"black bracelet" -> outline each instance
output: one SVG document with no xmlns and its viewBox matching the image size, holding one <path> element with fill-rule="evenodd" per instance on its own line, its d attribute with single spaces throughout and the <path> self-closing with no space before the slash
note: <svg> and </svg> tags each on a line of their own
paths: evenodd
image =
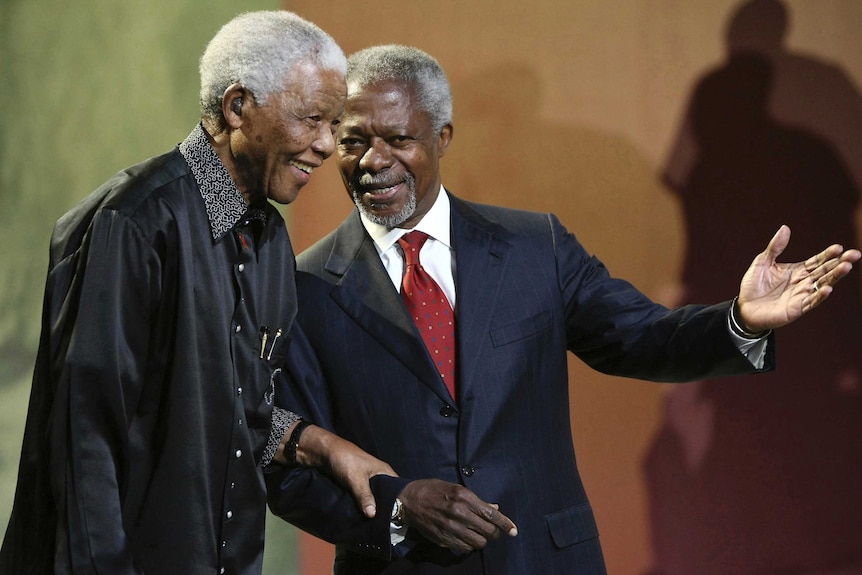
<svg viewBox="0 0 862 575">
<path fill-rule="evenodd" d="M 301 436 L 304 431 L 311 423 L 304 420 L 300 420 L 293 429 L 284 450 L 284 455 L 288 466 L 298 466 L 297 460 L 296 460 L 298 445 Z"/>
</svg>

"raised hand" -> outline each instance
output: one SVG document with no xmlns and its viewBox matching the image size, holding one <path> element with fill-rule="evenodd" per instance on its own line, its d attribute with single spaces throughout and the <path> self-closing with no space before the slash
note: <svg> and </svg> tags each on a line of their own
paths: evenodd
<svg viewBox="0 0 862 575">
<path fill-rule="evenodd" d="M 746 330 L 756 332 L 777 328 L 792 322 L 819 305 L 831 294 L 836 283 L 849 273 L 862 255 L 857 249 L 844 250 L 842 246 L 835 244 L 802 262 L 790 263 L 780 263 L 776 261 L 789 243 L 791 230 L 784 224 L 775 234 L 764 251 L 757 255 L 742 279 L 738 298 L 739 314 Z"/>
</svg>

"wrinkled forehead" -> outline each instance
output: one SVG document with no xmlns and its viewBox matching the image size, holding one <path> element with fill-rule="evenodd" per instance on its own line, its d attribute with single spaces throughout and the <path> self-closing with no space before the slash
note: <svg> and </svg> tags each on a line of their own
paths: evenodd
<svg viewBox="0 0 862 575">
<path fill-rule="evenodd" d="M 297 66 L 290 70 L 283 81 L 284 91 L 304 98 L 327 97 L 325 98 L 335 97 L 342 101 L 346 98 L 346 84 L 344 75 L 340 70 L 322 66 L 311 61 Z"/>
<path fill-rule="evenodd" d="M 294 68 L 285 78 L 280 90 L 266 95 L 262 100 L 252 93 L 258 103 L 264 106 L 271 107 L 276 113 L 291 116 L 320 116 L 326 119 L 338 118 L 342 113 L 346 96 L 346 86 L 343 75 L 340 71 L 312 65 L 305 65 Z"/>
<path fill-rule="evenodd" d="M 361 82 L 355 79 L 347 78 L 347 95 L 348 99 L 357 99 L 373 97 L 387 99 L 404 99 L 413 100 L 416 92 L 414 87 L 410 82 L 394 79 L 390 79 L 371 82 Z"/>
<path fill-rule="evenodd" d="M 414 132 L 418 135 L 427 131 L 430 125 L 430 117 L 420 108 L 414 94 L 406 83 L 384 82 L 353 89 L 348 84 L 348 95 L 341 123 L 341 128 L 372 132 L 380 134 L 396 131 L 407 131 Z"/>
</svg>

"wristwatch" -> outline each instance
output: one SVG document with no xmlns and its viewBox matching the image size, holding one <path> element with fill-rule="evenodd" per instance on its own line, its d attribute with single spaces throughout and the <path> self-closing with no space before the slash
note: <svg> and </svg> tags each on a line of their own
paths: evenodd
<svg viewBox="0 0 862 575">
<path fill-rule="evenodd" d="M 400 498 L 396 498 L 393 507 L 391 515 L 391 523 L 394 527 L 399 528 L 403 527 L 403 507 Z"/>
<path fill-rule="evenodd" d="M 301 435 L 310 424 L 310 423 L 304 420 L 300 420 L 294 428 L 284 449 L 284 456 L 289 466 L 298 466 L 296 459 L 298 446 Z"/>
</svg>

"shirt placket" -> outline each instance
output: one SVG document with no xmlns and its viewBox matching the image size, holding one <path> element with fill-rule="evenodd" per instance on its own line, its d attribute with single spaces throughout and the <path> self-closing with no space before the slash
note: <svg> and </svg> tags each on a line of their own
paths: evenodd
<svg viewBox="0 0 862 575">
<path fill-rule="evenodd" d="M 234 396 L 233 421 L 224 493 L 218 573 L 222 575 L 237 573 L 240 567 L 239 554 L 243 553 L 234 542 L 238 531 L 246 523 L 239 514 L 248 513 L 245 509 L 240 495 L 243 489 L 250 489 L 242 483 L 247 480 L 244 472 L 249 466 L 248 458 L 253 457 L 248 441 L 245 401 L 242 381 L 235 377 L 234 384 Z M 235 360 L 248 352 L 247 338 L 254 338 L 256 333 L 247 304 L 247 298 L 250 294 L 251 287 L 249 277 L 250 268 L 255 262 L 255 241 L 252 222 L 244 218 L 233 228 L 232 232 L 238 247 L 238 255 L 233 267 L 233 275 L 237 293 L 236 305 L 232 320 L 232 354 Z"/>
</svg>

